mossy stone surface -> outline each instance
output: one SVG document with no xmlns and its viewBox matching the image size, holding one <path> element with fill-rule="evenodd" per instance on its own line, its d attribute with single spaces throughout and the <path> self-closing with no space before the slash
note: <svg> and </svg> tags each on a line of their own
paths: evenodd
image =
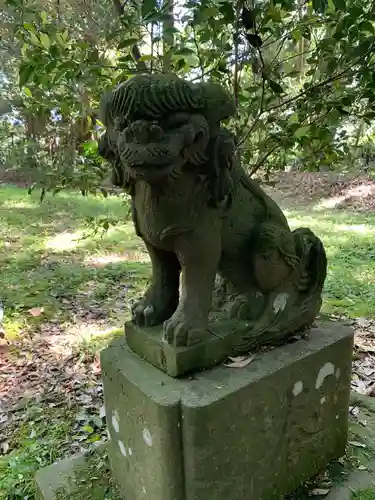
<svg viewBox="0 0 375 500">
<path fill-rule="evenodd" d="M 36 500 L 122 500 L 113 482 L 109 467 L 106 444 L 101 445 L 91 453 L 81 453 L 60 461 L 50 466 L 44 468 L 38 471 L 35 478 L 36 486 Z"/>
<path fill-rule="evenodd" d="M 118 339 L 101 354 L 107 419 L 111 438 L 108 449 L 113 473 L 125 500 L 141 500 L 145 498 L 156 500 L 272 500 L 281 498 L 322 469 L 332 460 L 344 454 L 347 441 L 348 415 L 353 338 L 353 330 L 339 323 L 328 323 L 311 330 L 308 338 L 259 354 L 247 367 L 238 369 L 219 366 L 187 378 L 174 379 L 148 363 L 130 350 L 124 339 Z"/>
</svg>

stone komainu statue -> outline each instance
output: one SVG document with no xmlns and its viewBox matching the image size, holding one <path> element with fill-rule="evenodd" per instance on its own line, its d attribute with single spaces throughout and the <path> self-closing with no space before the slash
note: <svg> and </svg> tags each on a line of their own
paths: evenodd
<svg viewBox="0 0 375 500">
<path fill-rule="evenodd" d="M 106 131 L 100 140 L 99 153 L 113 165 L 114 183 L 123 187 L 131 195 L 133 219 L 137 235 L 143 239 L 152 261 L 152 282 L 142 299 L 132 309 L 133 321 L 140 326 L 151 326 L 163 323 L 164 340 L 177 346 L 191 345 L 199 341 L 207 330 L 217 274 L 223 281 L 215 293 L 230 317 L 243 320 L 234 340 L 233 351 L 239 353 L 267 343 L 280 343 L 313 322 L 321 306 L 321 295 L 326 275 L 327 260 L 322 242 L 308 229 L 300 228 L 292 232 L 284 215 L 278 206 L 242 168 L 237 154 L 235 137 L 220 122 L 235 115 L 235 105 L 221 86 L 213 83 L 192 83 L 167 75 L 141 75 L 128 80 L 103 97 L 101 111 Z"/>
</svg>

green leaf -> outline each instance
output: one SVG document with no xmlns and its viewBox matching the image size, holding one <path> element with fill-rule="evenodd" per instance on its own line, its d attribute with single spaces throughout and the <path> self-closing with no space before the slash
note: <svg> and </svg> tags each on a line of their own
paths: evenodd
<svg viewBox="0 0 375 500">
<path fill-rule="evenodd" d="M 155 0 L 143 0 L 142 3 L 141 14 L 143 18 L 145 18 L 150 14 L 154 12 L 157 8 L 157 1 Z"/>
<path fill-rule="evenodd" d="M 120 42 L 118 46 L 118 50 L 120 50 L 127 47 L 133 46 L 139 42 L 138 38 L 128 38 L 130 39 L 126 39 Z"/>
<path fill-rule="evenodd" d="M 146 61 L 157 60 L 157 57 L 156 57 L 152 55 L 144 54 L 146 55 L 142 55 L 139 59 L 139 61 Z"/>
<path fill-rule="evenodd" d="M 187 47 L 182 47 L 174 51 L 174 55 L 183 56 L 190 55 L 195 53 L 194 50 L 190 49 Z"/>
<path fill-rule="evenodd" d="M 143 19 L 144 23 L 161 23 L 162 21 L 162 17 L 163 17 L 160 11 L 153 11 Z"/>
<path fill-rule="evenodd" d="M 259 48 L 262 46 L 263 42 L 260 36 L 256 34 L 251 34 L 247 33 L 246 36 L 247 39 L 249 43 L 252 47 Z"/>
<path fill-rule="evenodd" d="M 163 29 L 163 33 L 166 34 L 173 34 L 180 33 L 180 30 L 178 29 L 174 26 L 167 26 Z"/>
<path fill-rule="evenodd" d="M 302 38 L 302 34 L 300 30 L 300 29 L 297 28 L 292 31 L 292 37 L 294 41 L 298 42 Z"/>
<path fill-rule="evenodd" d="M 40 40 L 42 44 L 45 49 L 49 50 L 51 43 L 49 38 L 47 34 L 45 33 L 40 33 Z"/>
<path fill-rule="evenodd" d="M 20 88 L 21 88 L 27 84 L 30 79 L 35 69 L 35 67 L 31 64 L 27 62 L 21 64 L 19 71 L 19 84 Z"/>
<path fill-rule="evenodd" d="M 284 92 L 283 88 L 276 82 L 272 80 L 268 80 L 270 81 L 268 82 L 270 87 L 275 93 L 280 94 Z"/>
<path fill-rule="evenodd" d="M 312 0 L 312 4 L 313 8 L 316 12 L 324 13 L 326 9 L 328 4 L 328 0 Z"/>
<path fill-rule="evenodd" d="M 333 0 L 333 4 L 334 4 L 336 10 L 339 11 L 345 11 L 346 9 L 346 0 Z"/>
<path fill-rule="evenodd" d="M 32 93 L 30 89 L 28 87 L 24 87 L 23 90 L 25 94 L 29 97 L 32 97 Z"/>
<path fill-rule="evenodd" d="M 35 34 L 34 32 L 29 32 L 30 39 L 31 43 L 39 47 L 41 43 L 39 39 Z"/>
<path fill-rule="evenodd" d="M 218 14 L 218 9 L 215 7 L 209 7 L 205 8 L 201 11 L 202 19 L 205 20 L 211 19 L 217 16 Z"/>
<path fill-rule="evenodd" d="M 310 130 L 310 126 L 306 125 L 308 126 L 302 126 L 299 128 L 294 132 L 294 136 L 298 139 L 303 137 L 307 135 L 309 135 L 308 134 Z"/>
<path fill-rule="evenodd" d="M 40 14 L 40 16 L 42 20 L 43 24 L 47 24 L 48 16 L 47 12 L 43 11 Z"/>
<path fill-rule="evenodd" d="M 101 440 L 101 439 L 100 435 L 96 434 L 92 434 L 94 435 L 90 435 L 87 439 L 88 442 L 93 443 Z"/>
<path fill-rule="evenodd" d="M 62 49 L 66 48 L 66 44 L 65 41 L 60 33 L 56 33 L 55 37 L 58 44 Z"/>
<path fill-rule="evenodd" d="M 374 34 L 375 32 L 374 25 L 369 21 L 367 20 L 360 23 L 358 27 L 360 31 L 364 32 L 368 32 L 372 34 Z"/>
<path fill-rule="evenodd" d="M 93 427 L 90 426 L 90 425 L 86 425 L 82 427 L 82 431 L 83 430 L 89 434 L 92 434 L 94 431 Z"/>
<path fill-rule="evenodd" d="M 299 119 L 299 117 L 297 113 L 293 113 L 293 114 L 289 116 L 288 120 L 288 124 L 291 125 L 297 123 L 298 123 Z"/>
<path fill-rule="evenodd" d="M 271 19 L 276 22 L 280 22 L 282 21 L 282 17 L 280 9 L 273 6 L 270 6 L 268 10 L 268 14 Z"/>
<path fill-rule="evenodd" d="M 30 23 L 25 22 L 23 25 L 23 27 L 29 31 L 34 32 L 35 30 L 34 26 Z"/>
<path fill-rule="evenodd" d="M 181 57 L 176 61 L 175 66 L 176 70 L 179 71 L 185 68 L 186 64 L 186 62 L 185 58 Z"/>
<path fill-rule="evenodd" d="M 95 140 L 88 140 L 90 141 L 86 141 L 83 145 L 84 150 L 86 153 L 90 153 L 92 154 L 97 152 L 98 148 L 98 142 Z"/>
</svg>

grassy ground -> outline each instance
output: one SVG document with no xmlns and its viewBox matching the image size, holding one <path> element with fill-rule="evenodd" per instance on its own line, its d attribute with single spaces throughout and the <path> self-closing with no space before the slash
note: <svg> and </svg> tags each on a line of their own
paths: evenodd
<svg viewBox="0 0 375 500">
<path fill-rule="evenodd" d="M 27 328 L 34 330 L 40 323 L 49 319 L 78 324 L 80 320 L 104 320 L 108 323 L 121 325 L 127 312 L 128 298 L 145 285 L 149 272 L 147 257 L 142 243 L 134 234 L 127 205 L 121 198 L 84 198 L 74 194 L 64 194 L 48 198 L 40 205 L 37 193 L 31 197 L 21 188 L 4 188 L 0 188 L 0 235 L 1 297 L 6 310 L 5 323 L 8 334 L 16 333 Z M 329 259 L 329 269 L 325 292 L 324 310 L 355 317 L 362 316 L 375 317 L 375 247 L 375 213 L 359 214 L 330 210 L 313 212 L 294 209 L 286 211 L 292 226 L 309 226 L 323 239 Z M 87 226 L 87 220 L 91 217 L 106 217 L 119 223 L 110 228 L 107 233 L 86 237 L 90 230 Z M 35 319 L 27 311 L 32 308 L 41 308 L 45 311 Z"/>
<path fill-rule="evenodd" d="M 37 193 L 30 196 L 22 188 L 0 187 L 0 296 L 5 312 L 3 324 L 8 343 L 0 346 L 0 392 L 4 397 L 0 405 L 0 457 L 0 499 L 12 500 L 33 499 L 32 475 L 35 469 L 45 465 L 66 454 L 78 451 L 104 438 L 105 425 L 99 415 L 102 399 L 100 388 L 100 371 L 97 366 L 96 350 L 106 342 L 113 332 L 117 333 L 128 315 L 130 300 L 145 287 L 150 273 L 149 264 L 142 242 L 134 235 L 126 202 L 120 198 L 84 198 L 72 193 L 63 193 L 56 197 L 47 197 L 41 206 Z M 356 214 L 339 210 L 306 210 L 289 207 L 287 213 L 292 226 L 310 226 L 323 240 L 329 257 L 329 270 L 324 296 L 324 312 L 347 316 L 375 318 L 375 213 Z M 86 222 L 93 217 L 107 218 L 112 224 L 107 233 L 92 235 Z"/>
<path fill-rule="evenodd" d="M 299 209 L 286 211 L 289 221 L 293 227 L 308 226 L 322 239 L 327 252 L 328 262 L 328 274 L 325 287 L 323 311 L 329 313 L 334 313 L 351 317 L 375 317 L 375 217 L 375 213 L 364 213 L 360 214 L 334 210 L 307 212 Z"/>
</svg>

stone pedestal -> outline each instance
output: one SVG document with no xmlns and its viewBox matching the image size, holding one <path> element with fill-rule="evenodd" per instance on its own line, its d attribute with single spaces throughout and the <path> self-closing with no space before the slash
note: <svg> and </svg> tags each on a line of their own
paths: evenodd
<svg viewBox="0 0 375 500">
<path fill-rule="evenodd" d="M 281 498 L 326 466 L 329 461 L 344 454 L 347 438 L 348 414 L 353 338 L 353 330 L 340 324 L 330 323 L 311 329 L 308 338 L 258 355 L 246 368 L 217 367 L 184 379 L 174 379 L 143 360 L 129 349 L 124 339 L 119 339 L 102 352 L 102 365 L 106 411 L 110 437 L 108 450 L 113 473 L 125 500 L 268 500 Z"/>
</svg>

